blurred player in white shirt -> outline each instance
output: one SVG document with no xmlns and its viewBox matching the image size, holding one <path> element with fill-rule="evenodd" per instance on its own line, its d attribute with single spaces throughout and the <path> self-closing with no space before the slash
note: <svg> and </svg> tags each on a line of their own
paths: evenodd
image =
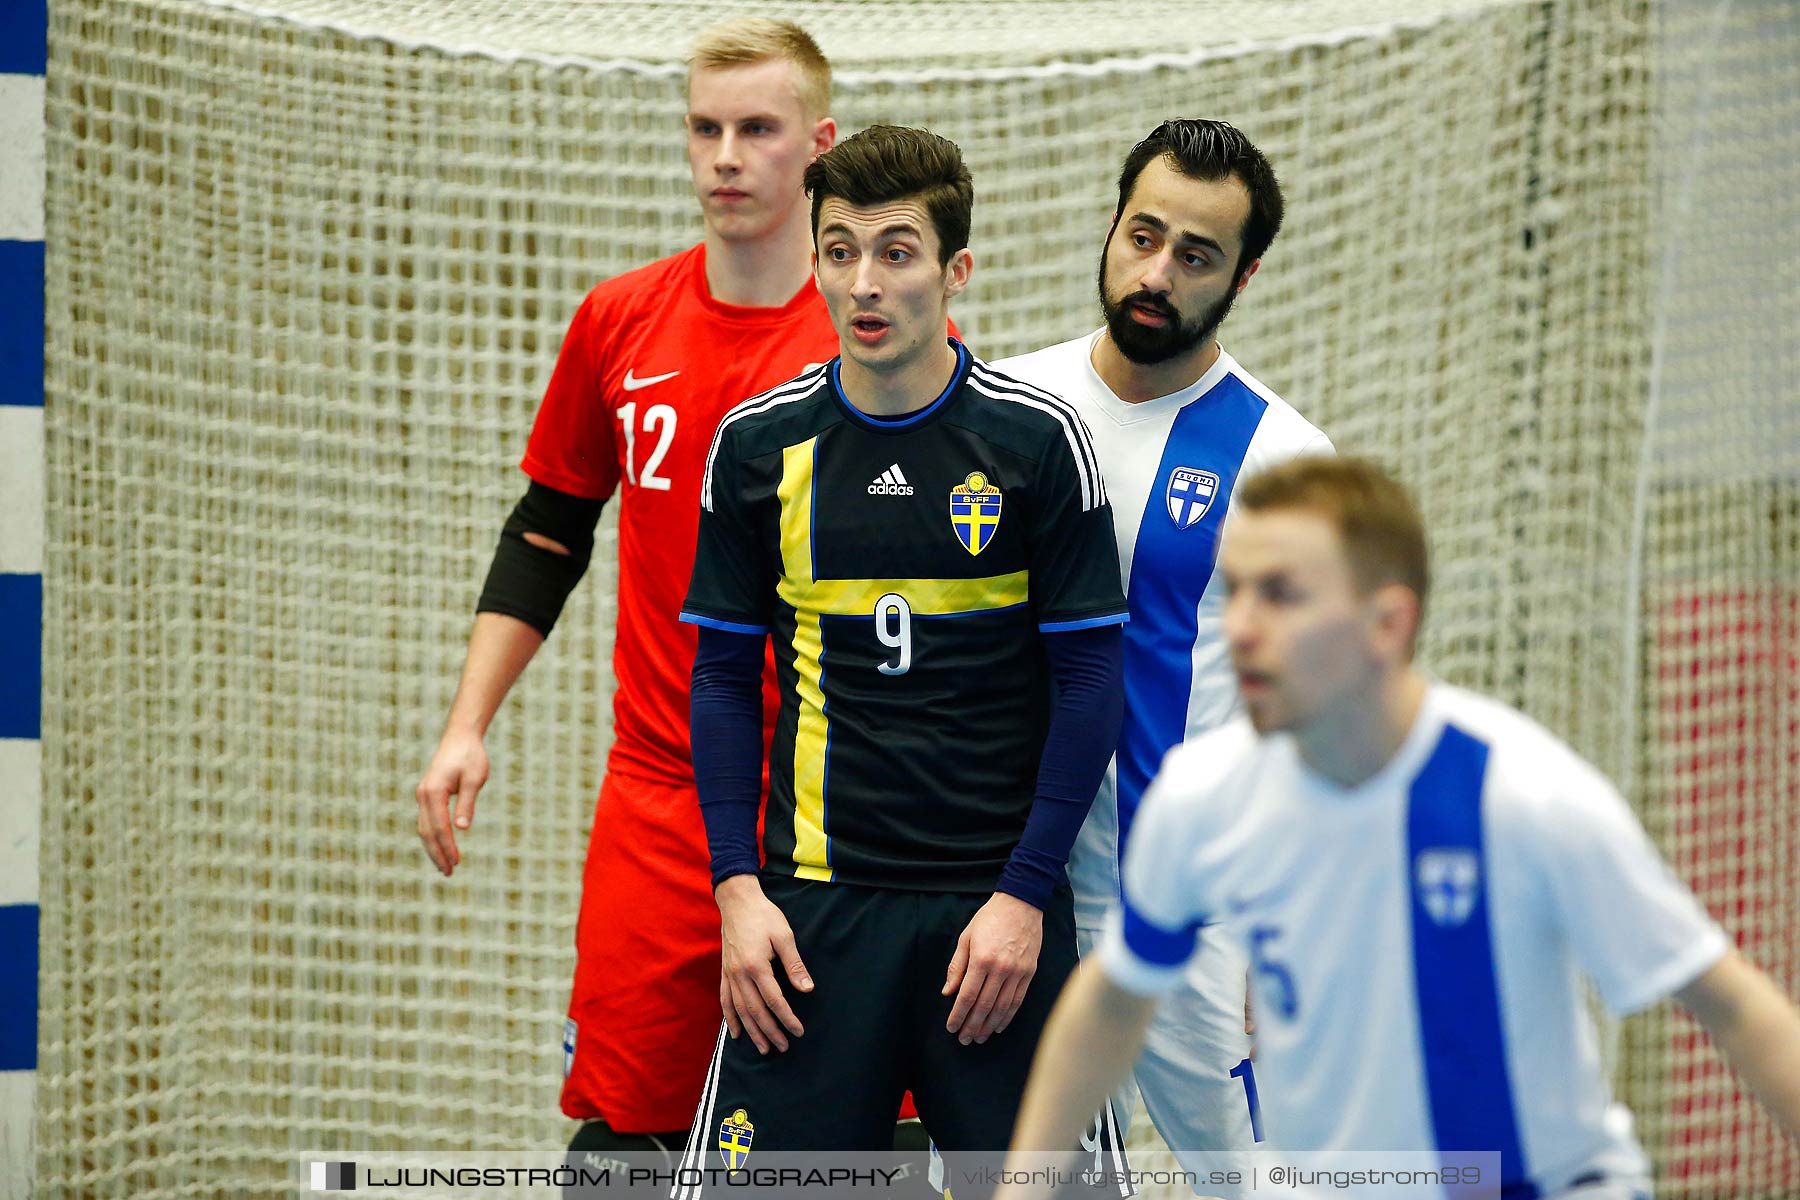
<svg viewBox="0 0 1800 1200">
<path fill-rule="evenodd" d="M 1164 122 L 1128 152 L 1120 174 L 1118 206 L 1100 258 L 1100 297 L 1106 324 L 1085 336 L 998 364 L 1007 373 L 1067 398 L 1088 423 L 1109 491 L 1130 615 L 1125 634 L 1125 719 L 1116 756 L 1069 860 L 1082 955 L 1097 946 L 1105 914 L 1118 902 L 1121 852 L 1150 779 L 1171 747 L 1226 723 L 1238 708 L 1235 683 L 1221 633 L 1225 593 L 1213 565 L 1237 480 L 1298 455 L 1332 453 L 1329 439 L 1222 350 L 1216 333 L 1280 228 L 1284 206 L 1279 183 L 1267 159 L 1239 130 L 1220 120 L 1182 119 Z M 1184 983 L 1159 1011 L 1134 1074 L 1150 1117 L 1189 1170 L 1215 1166 L 1254 1144 L 1256 1082 L 1245 1030 L 1245 960 L 1230 940 L 1215 932 L 1205 935 Z M 1121 1116 L 1128 1120 L 1127 1095 L 1117 1097 Z"/>
<path fill-rule="evenodd" d="M 1624 1016 L 1671 994 L 1698 1017 L 1750 1087 L 1791 1135 L 1800 1135 L 1800 1013 L 1766 976 L 1747 962 L 1664 865 L 1616 790 L 1555 737 L 1505 705 L 1426 679 L 1411 663 L 1427 587 L 1424 533 L 1411 499 L 1366 462 L 1316 458 L 1281 466 L 1243 485 L 1220 565 L 1229 592 L 1224 631 L 1248 715 L 1171 753 L 1147 796 L 1126 857 L 1122 910 L 1110 918 L 1102 952 L 1073 976 L 1041 1044 L 1008 1165 L 1024 1166 L 1027 1152 L 1063 1145 L 1134 1058 L 1159 997 L 1177 984 L 1201 926 L 1220 921 L 1250 957 L 1266 1127 L 1273 1145 L 1296 1151 L 1500 1151 L 1503 1196 L 1612 1200 L 1649 1196 L 1649 1169 L 1626 1110 L 1611 1099 L 1579 982 L 1585 973 L 1613 1013 Z"/>
</svg>

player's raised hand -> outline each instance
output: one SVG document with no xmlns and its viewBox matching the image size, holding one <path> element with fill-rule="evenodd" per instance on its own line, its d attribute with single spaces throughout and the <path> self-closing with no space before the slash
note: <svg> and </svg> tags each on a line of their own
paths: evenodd
<svg viewBox="0 0 1800 1200">
<path fill-rule="evenodd" d="M 414 794 L 419 806 L 418 831 L 426 852 L 442 874 L 449 876 L 461 860 L 453 830 L 471 827 L 477 794 L 489 777 L 489 760 L 480 736 L 468 731 L 447 729 Z"/>
<path fill-rule="evenodd" d="M 1017 1013 L 1036 970 L 1042 939 L 1042 910 L 1008 894 L 996 893 L 983 905 L 960 936 L 941 995 L 956 995 L 947 1023 L 947 1031 L 958 1035 L 961 1044 L 984 1043 L 988 1037 L 1005 1029 Z"/>
<path fill-rule="evenodd" d="M 767 1054 L 771 1045 L 783 1052 L 790 1046 L 784 1032 L 799 1038 L 804 1028 L 784 996 L 772 961 L 780 963 L 788 980 L 800 992 L 811 992 L 814 984 L 798 952 L 791 926 L 779 908 L 766 898 L 755 875 L 743 874 L 724 879 L 714 891 L 721 911 L 722 959 L 721 1003 L 728 1030 L 734 1038 L 747 1032 L 760 1054 Z"/>
</svg>

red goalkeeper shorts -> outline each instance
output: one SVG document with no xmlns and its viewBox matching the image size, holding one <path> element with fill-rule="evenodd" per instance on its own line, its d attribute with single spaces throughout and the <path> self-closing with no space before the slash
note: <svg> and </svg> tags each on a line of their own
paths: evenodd
<svg viewBox="0 0 1800 1200">
<path fill-rule="evenodd" d="M 692 1120 L 719 1028 L 720 918 L 711 890 L 706 837 L 693 787 L 675 786 L 609 773 L 601 786 L 588 848 L 576 938 L 577 962 L 563 1044 L 565 1077 L 560 1106 L 570 1118 L 604 1120 L 617 1132 L 638 1133 L 684 1130 Z"/>
<path fill-rule="evenodd" d="M 719 1031 L 720 916 L 712 894 L 706 836 L 693 788 L 609 773 L 601 787 L 588 849 L 577 930 L 577 963 L 563 1042 L 564 1082 L 560 1107 L 574 1119 L 602 1119 L 618 1133 L 684 1132 L 693 1120 Z M 911 1095 L 906 1096 L 899 1117 L 915 1116 Z"/>
</svg>

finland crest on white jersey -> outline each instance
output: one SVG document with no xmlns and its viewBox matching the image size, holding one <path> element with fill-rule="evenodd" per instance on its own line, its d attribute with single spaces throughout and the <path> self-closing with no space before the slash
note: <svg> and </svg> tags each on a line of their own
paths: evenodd
<svg viewBox="0 0 1800 1200">
<path fill-rule="evenodd" d="M 1177 393 L 1140 403 L 1121 401 L 1095 372 L 1090 355 L 1100 332 L 995 364 L 995 368 L 1066 398 L 1082 414 L 1092 433 L 1110 498 L 1130 619 L 1124 630 L 1126 713 L 1117 756 L 1074 849 L 1069 866 L 1078 924 L 1097 928 L 1118 890 L 1118 850 L 1145 788 L 1166 751 L 1186 738 L 1219 726 L 1236 712 L 1236 688 L 1220 634 L 1224 592 L 1213 571 L 1220 534 L 1237 480 L 1300 454 L 1333 452 L 1329 439 L 1223 352 L 1199 381 Z"/>
<path fill-rule="evenodd" d="M 1464 924 L 1471 915 L 1479 890 L 1479 859 L 1468 849 L 1437 849 L 1421 850 L 1414 862 L 1414 885 L 1427 916 L 1438 926 L 1452 928 Z"/>
<path fill-rule="evenodd" d="M 1626 1014 L 1682 988 L 1719 960 L 1729 941 L 1666 867 L 1612 785 L 1554 737 L 1505 705 L 1435 683 L 1401 750 L 1373 779 L 1345 790 L 1308 771 L 1286 734 L 1258 738 L 1243 718 L 1171 752 L 1146 799 L 1125 862 L 1123 911 L 1111 917 L 1100 955 L 1108 975 L 1123 987 L 1149 994 L 1175 985 L 1202 922 L 1217 922 L 1249 955 L 1266 1134 L 1276 1148 L 1311 1151 L 1500 1151 L 1507 1196 L 1551 1195 L 1586 1177 L 1641 1179 L 1648 1169 L 1625 1110 L 1611 1101 L 1579 981 L 1585 973 L 1613 1013 Z"/>
<path fill-rule="evenodd" d="M 1170 517 L 1179 529 L 1187 529 L 1203 518 L 1210 509 L 1220 487 L 1219 477 L 1212 472 L 1178 466 L 1171 474 L 1165 496 Z"/>
</svg>

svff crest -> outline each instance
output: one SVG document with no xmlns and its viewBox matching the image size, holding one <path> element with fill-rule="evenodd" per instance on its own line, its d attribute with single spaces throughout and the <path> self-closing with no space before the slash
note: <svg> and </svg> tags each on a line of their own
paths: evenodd
<svg viewBox="0 0 1800 1200">
<path fill-rule="evenodd" d="M 950 494 L 951 523 L 960 543 L 973 555 L 978 555 L 991 543 L 1000 520 L 1002 505 L 1001 491 L 980 471 L 971 471 L 962 483 L 952 488 Z"/>
<path fill-rule="evenodd" d="M 755 1130 L 744 1108 L 738 1108 L 721 1122 L 719 1131 L 718 1148 L 728 1169 L 734 1171 L 741 1169 L 746 1161 L 751 1148 Z"/>
</svg>

